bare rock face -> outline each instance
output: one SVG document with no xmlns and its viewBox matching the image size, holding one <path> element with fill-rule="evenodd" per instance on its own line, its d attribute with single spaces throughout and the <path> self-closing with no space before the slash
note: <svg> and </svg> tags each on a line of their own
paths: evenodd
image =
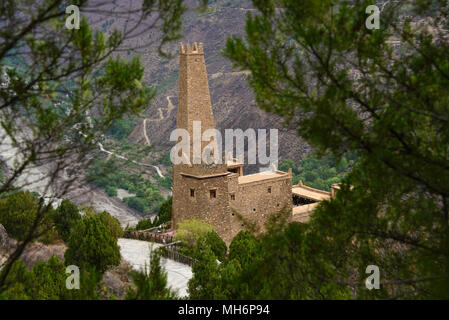
<svg viewBox="0 0 449 320">
<path fill-rule="evenodd" d="M 51 256 L 55 255 L 62 261 L 64 261 L 64 254 L 67 247 L 64 243 L 59 244 L 47 245 L 43 244 L 39 242 L 33 242 L 26 247 L 20 258 L 24 261 L 28 269 L 30 269 L 39 261 L 43 261 L 47 262 Z"/>
<path fill-rule="evenodd" d="M 32 268 L 36 262 L 41 261 L 48 261 L 52 255 L 56 255 L 60 260 L 64 261 L 64 253 L 67 247 L 64 243 L 55 244 L 51 245 L 46 245 L 39 242 L 33 242 L 28 245 L 20 257 L 25 263 L 28 269 Z M 17 241 L 9 237 L 7 233 L 5 228 L 0 223 L 0 267 L 6 261 L 9 256 L 17 247 Z"/>
<path fill-rule="evenodd" d="M 123 258 L 119 266 L 111 268 L 105 272 L 102 279 L 105 286 L 109 289 L 109 293 L 113 294 L 117 299 L 124 299 L 129 288 L 133 286 L 131 278 L 129 277 L 129 273 L 132 269 L 131 265 L 129 265 Z"/>
</svg>

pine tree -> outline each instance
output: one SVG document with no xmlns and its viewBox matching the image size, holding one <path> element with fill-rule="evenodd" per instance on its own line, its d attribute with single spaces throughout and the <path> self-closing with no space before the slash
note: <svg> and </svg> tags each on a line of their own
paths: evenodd
<svg viewBox="0 0 449 320">
<path fill-rule="evenodd" d="M 89 269 L 94 266 L 99 273 L 104 273 L 108 267 L 120 265 L 120 252 L 117 243 L 117 239 L 103 222 L 99 216 L 88 216 L 80 220 L 74 228 L 67 243 L 68 247 L 65 253 L 65 261 L 67 265 L 75 265 L 81 268 Z"/>
<path fill-rule="evenodd" d="M 194 252 L 194 256 L 196 260 L 192 268 L 193 276 L 188 283 L 188 290 L 189 298 L 194 300 L 199 299 L 219 299 L 223 298 L 223 293 L 221 288 L 220 269 L 215 255 L 204 237 L 201 237 L 197 242 Z"/>
<path fill-rule="evenodd" d="M 358 298 L 449 298 L 449 124 L 449 90 L 449 46 L 447 35 L 449 23 L 449 9 L 447 1 L 403 1 L 386 3 L 380 15 L 380 29 L 370 30 L 364 26 L 368 16 L 364 11 L 373 1 L 319 1 L 272 0 L 252 1 L 258 13 L 248 13 L 244 38 L 235 36 L 228 39 L 225 54 L 240 68 L 252 72 L 248 82 L 254 90 L 258 105 L 266 111 L 275 113 L 297 126 L 299 135 L 321 154 L 331 154 L 337 161 L 346 153 L 356 153 L 361 159 L 346 177 L 336 199 L 321 202 L 306 230 L 306 244 L 302 249 L 289 244 L 290 251 L 301 250 L 305 258 L 301 271 L 316 276 L 313 281 L 304 279 L 298 284 L 327 297 L 337 297 L 339 290 L 349 290 Z M 381 272 L 381 290 L 366 290 L 366 266 L 376 264 Z M 336 286 L 332 292 L 327 290 L 329 284 Z"/>
<path fill-rule="evenodd" d="M 126 299 L 131 300 L 161 300 L 176 299 L 177 297 L 175 293 L 169 288 L 167 288 L 167 272 L 164 271 L 160 263 L 160 255 L 159 251 L 150 249 L 150 264 L 149 271 L 146 265 L 143 271 L 133 271 L 131 275 L 136 289 L 131 288 L 127 293 Z"/>
</svg>

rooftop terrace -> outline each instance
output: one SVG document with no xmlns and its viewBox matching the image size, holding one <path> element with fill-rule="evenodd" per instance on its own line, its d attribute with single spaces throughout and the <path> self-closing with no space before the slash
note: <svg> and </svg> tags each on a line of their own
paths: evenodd
<svg viewBox="0 0 449 320">
<path fill-rule="evenodd" d="M 292 194 L 304 198 L 316 201 L 320 201 L 329 199 L 331 195 L 330 194 L 329 192 L 324 191 L 316 189 L 303 185 L 298 185 L 296 186 L 292 186 Z"/>
<path fill-rule="evenodd" d="M 254 174 L 246 175 L 238 177 L 238 183 L 241 184 L 259 181 L 267 180 L 275 178 L 283 177 L 287 175 L 288 174 L 280 171 L 275 172 L 269 171 L 266 172 L 262 172 Z"/>
</svg>

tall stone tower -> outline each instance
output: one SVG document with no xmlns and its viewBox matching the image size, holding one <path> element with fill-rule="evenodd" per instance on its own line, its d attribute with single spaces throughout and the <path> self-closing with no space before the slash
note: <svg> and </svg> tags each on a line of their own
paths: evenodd
<svg viewBox="0 0 449 320">
<path fill-rule="evenodd" d="M 183 164 L 173 165 L 173 201 L 172 226 L 176 229 L 178 223 L 185 219 L 198 219 L 206 221 L 213 225 L 216 231 L 221 235 L 230 234 L 230 212 L 228 187 L 227 168 L 225 163 L 219 164 L 207 164 L 201 159 L 194 159 L 194 155 L 202 154 L 206 147 L 215 141 L 213 136 L 210 141 L 193 141 L 195 136 L 200 137 L 206 130 L 215 128 L 202 43 L 184 46 L 181 42 L 180 47 L 178 95 L 177 129 L 186 129 L 190 137 L 190 154 L 184 156 L 189 159 L 190 164 Z M 200 123 L 201 129 L 197 128 Z"/>
</svg>

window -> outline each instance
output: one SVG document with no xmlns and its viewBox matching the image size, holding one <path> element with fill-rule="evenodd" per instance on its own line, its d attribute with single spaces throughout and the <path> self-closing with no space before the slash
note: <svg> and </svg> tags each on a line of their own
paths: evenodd
<svg viewBox="0 0 449 320">
<path fill-rule="evenodd" d="M 210 198 L 213 199 L 211 198 L 216 198 L 216 190 L 214 189 L 215 190 L 210 190 Z"/>
<path fill-rule="evenodd" d="M 231 196 L 231 200 L 235 200 L 235 194 L 234 194 L 229 195 Z"/>
<path fill-rule="evenodd" d="M 268 193 L 271 193 L 272 192 L 272 188 L 270 185 L 268 188 Z"/>
<path fill-rule="evenodd" d="M 195 196 L 195 190 L 194 189 L 190 189 L 190 196 L 193 197 Z"/>
</svg>

